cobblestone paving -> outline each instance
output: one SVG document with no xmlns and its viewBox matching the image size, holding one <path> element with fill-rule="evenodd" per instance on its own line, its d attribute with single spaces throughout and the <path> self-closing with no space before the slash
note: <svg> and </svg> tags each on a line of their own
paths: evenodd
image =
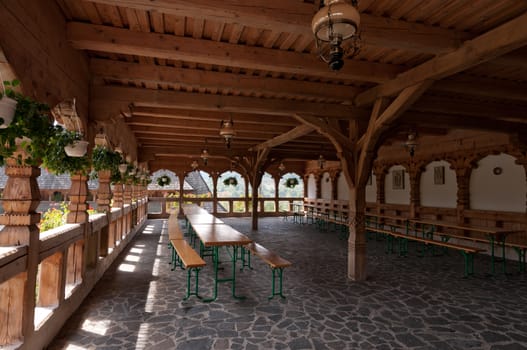
<svg viewBox="0 0 527 350">
<path fill-rule="evenodd" d="M 319 232 L 314 225 L 300 225 L 277 218 L 261 218 L 259 232 L 250 232 L 250 219 L 229 218 L 226 222 L 294 263 L 284 273 L 284 291 L 287 298 L 268 300 L 271 288 L 271 271 L 259 258 L 253 258 L 253 269 L 238 272 L 237 293 L 247 297 L 243 300 L 233 299 L 230 294 L 230 283 L 220 284 L 218 301 L 206 304 L 194 297 L 184 302 L 186 271 L 169 271 L 165 220 L 151 220 L 122 257 L 106 274 L 55 340 L 49 349 L 190 349 L 443 349 L 527 349 L 527 274 L 517 274 L 517 266 L 511 262 L 508 266 L 511 275 L 490 277 L 485 273 L 490 271 L 489 257 L 475 257 L 476 276 L 463 279 L 463 258 L 458 252 L 450 252 L 448 256 L 418 257 L 412 245 L 408 258 L 384 253 L 384 242 L 374 240 L 368 241 L 368 280 L 360 283 L 347 280 L 347 242 L 339 238 L 337 232 Z M 210 296 L 212 292 L 212 265 L 207 257 L 207 267 L 200 272 L 200 295 Z"/>
</svg>

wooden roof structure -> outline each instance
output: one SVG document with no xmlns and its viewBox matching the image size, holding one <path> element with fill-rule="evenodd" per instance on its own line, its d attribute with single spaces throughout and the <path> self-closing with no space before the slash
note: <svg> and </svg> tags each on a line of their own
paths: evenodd
<svg viewBox="0 0 527 350">
<path fill-rule="evenodd" d="M 360 0 L 358 5 L 361 16 L 361 47 L 358 55 L 346 58 L 343 70 L 334 73 L 317 56 L 317 50 L 311 28 L 311 19 L 321 6 L 321 0 L 193 0 L 55 0 L 65 19 L 67 43 L 87 56 L 91 83 L 89 105 L 90 117 L 101 125 L 120 118 L 127 124 L 137 143 L 139 161 L 148 161 L 154 170 L 173 164 L 190 164 L 206 146 L 214 162 L 265 150 L 268 157 L 274 159 L 315 160 L 319 154 L 336 161 L 335 142 L 348 146 L 351 140 L 372 152 L 378 142 L 412 129 L 422 134 L 442 134 L 453 128 L 483 129 L 522 133 L 527 129 L 527 2 L 515 0 L 428 0 Z M 229 150 L 219 135 L 220 121 L 232 119 L 237 133 Z"/>
</svg>

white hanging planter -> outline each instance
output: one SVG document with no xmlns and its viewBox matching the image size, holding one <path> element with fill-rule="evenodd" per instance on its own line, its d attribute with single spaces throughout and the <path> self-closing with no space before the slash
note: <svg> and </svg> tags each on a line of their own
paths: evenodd
<svg viewBox="0 0 527 350">
<path fill-rule="evenodd" d="M 67 155 L 71 157 L 83 157 L 87 152 L 87 148 L 89 143 L 90 142 L 81 140 L 76 140 L 78 141 L 75 141 L 71 144 L 65 147 L 64 149 Z"/>
<path fill-rule="evenodd" d="M 17 103 L 18 102 L 14 99 L 5 96 L 0 99 L 0 118 L 4 121 L 0 125 L 0 129 L 3 129 L 8 127 L 12 121 L 14 117 L 16 109 Z"/>
</svg>

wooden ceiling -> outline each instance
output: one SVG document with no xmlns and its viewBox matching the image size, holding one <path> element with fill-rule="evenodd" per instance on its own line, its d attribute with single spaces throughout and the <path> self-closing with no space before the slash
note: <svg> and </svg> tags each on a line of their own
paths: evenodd
<svg viewBox="0 0 527 350">
<path fill-rule="evenodd" d="M 334 73 L 319 59 L 310 26 L 312 17 L 320 7 L 320 0 L 156 0 L 56 0 L 67 20 L 67 38 L 74 48 L 84 51 L 89 58 L 92 81 L 90 101 L 91 117 L 103 122 L 116 118 L 123 118 L 136 137 L 140 161 L 149 161 L 153 170 L 176 160 L 197 159 L 205 145 L 213 157 L 242 156 L 269 146 L 269 157 L 280 159 L 316 159 L 321 152 L 329 159 L 337 159 L 332 144 L 316 130 L 326 124 L 349 136 L 350 120 L 358 121 L 359 134 L 365 134 L 375 100 L 382 95 L 392 100 L 401 90 L 424 81 L 429 82 L 387 129 L 388 134 L 412 129 L 422 133 L 443 133 L 453 128 L 487 129 L 524 133 L 527 121 L 527 21 L 527 2 L 515 0 L 360 0 L 361 26 L 361 50 L 355 57 L 346 57 L 344 68 Z M 232 118 L 237 134 L 229 150 L 219 135 L 220 122 Z M 305 118 L 314 118 L 316 123 L 305 123 Z"/>
</svg>

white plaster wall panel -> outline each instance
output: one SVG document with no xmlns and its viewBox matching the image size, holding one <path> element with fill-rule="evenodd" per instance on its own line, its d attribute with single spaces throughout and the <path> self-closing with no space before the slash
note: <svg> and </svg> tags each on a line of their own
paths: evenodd
<svg viewBox="0 0 527 350">
<path fill-rule="evenodd" d="M 420 201 L 422 206 L 427 207 L 456 208 L 457 206 L 457 181 L 455 171 L 450 168 L 450 163 L 443 161 L 433 161 L 427 165 L 425 171 L 421 174 L 420 185 Z M 442 179 L 440 173 L 443 173 Z"/>
</svg>

